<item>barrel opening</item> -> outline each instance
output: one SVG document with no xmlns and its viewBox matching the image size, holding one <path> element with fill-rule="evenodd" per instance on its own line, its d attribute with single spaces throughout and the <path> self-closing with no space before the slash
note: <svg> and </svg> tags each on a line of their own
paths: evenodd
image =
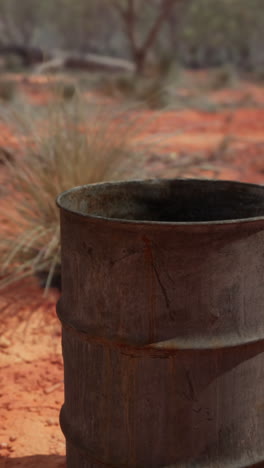
<svg viewBox="0 0 264 468">
<path fill-rule="evenodd" d="M 167 222 L 172 223 L 182 222 L 186 223 L 237 220 L 251 218 L 264 217 L 264 186 L 226 181 L 185 179 L 165 180 L 155 180 L 117 182 L 89 185 L 76 188 L 63 193 L 58 199 L 59 206 L 67 210 L 86 216 L 93 216 L 105 218 L 135 221 Z"/>
</svg>

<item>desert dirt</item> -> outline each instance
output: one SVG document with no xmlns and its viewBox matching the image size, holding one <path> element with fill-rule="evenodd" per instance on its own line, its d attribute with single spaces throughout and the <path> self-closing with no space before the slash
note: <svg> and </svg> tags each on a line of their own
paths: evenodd
<svg viewBox="0 0 264 468">
<path fill-rule="evenodd" d="M 61 353 L 61 335 L 60 324 L 56 316 L 55 306 L 60 294 L 53 289 L 46 298 L 33 277 L 0 293 L 0 306 L 2 310 L 0 345 L 0 468 L 28 467 L 49 468 L 65 467 L 65 442 L 59 424 L 59 413 L 63 400 L 63 365 Z M 250 83 L 243 83 L 236 89 L 225 89 L 211 93 L 210 98 L 220 108 L 213 112 L 191 109 L 168 110 L 161 113 L 146 130 L 149 135 L 166 134 L 166 143 L 161 152 L 158 148 L 145 160 L 146 172 L 149 176 L 160 177 L 209 177 L 264 184 L 264 89 Z M 36 105 L 45 104 L 51 97 L 41 80 L 27 81 L 25 85 L 21 77 L 21 87 Z M 0 146 L 4 146 L 8 140 L 10 148 L 17 149 L 19 142 L 8 127 L 0 122 Z M 2 181 L 4 177 L 4 165 L 0 169 Z"/>
</svg>

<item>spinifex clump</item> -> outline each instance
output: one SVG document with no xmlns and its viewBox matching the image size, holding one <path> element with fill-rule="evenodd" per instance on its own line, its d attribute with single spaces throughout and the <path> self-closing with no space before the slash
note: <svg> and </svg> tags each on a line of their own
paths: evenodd
<svg viewBox="0 0 264 468">
<path fill-rule="evenodd" d="M 6 217 L 6 225 L 0 241 L 0 250 L 2 261 L 0 288 L 32 274 L 37 274 L 43 283 L 44 277 L 46 289 L 55 284 L 53 278 L 57 277 L 60 283 L 60 257 L 59 212 L 53 201 L 59 193 L 75 186 L 103 181 L 121 179 L 142 171 L 142 156 L 151 146 L 141 138 L 139 142 L 137 137 L 142 135 L 142 128 L 146 119 L 140 117 L 125 106 L 103 103 L 89 103 L 76 92 L 70 102 L 60 99 L 36 114 L 31 106 L 24 106 L 20 113 L 15 107 L 10 116 L 10 122 L 20 130 L 21 153 L 12 161 L 5 161 L 8 172 L 8 192 L 1 204 L 1 213 Z"/>
</svg>

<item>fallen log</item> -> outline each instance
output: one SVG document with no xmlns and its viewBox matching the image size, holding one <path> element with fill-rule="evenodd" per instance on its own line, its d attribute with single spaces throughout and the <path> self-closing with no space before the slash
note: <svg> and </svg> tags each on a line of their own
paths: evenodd
<svg viewBox="0 0 264 468">
<path fill-rule="evenodd" d="M 84 69 L 92 71 L 108 71 L 113 72 L 124 71 L 133 73 L 135 71 L 135 67 L 133 63 L 127 60 L 113 57 L 104 56 L 93 54 L 83 54 L 85 55 L 78 54 L 74 54 L 64 58 L 66 59 L 64 64 L 65 68 L 76 69 Z"/>
<path fill-rule="evenodd" d="M 76 52 L 58 51 L 45 51 L 39 48 L 33 47 L 27 47 L 14 44 L 10 45 L 0 46 L 0 56 L 16 55 L 21 58 L 22 62 L 25 67 L 35 66 L 35 72 L 42 73 L 50 70 L 65 69 L 79 70 L 98 71 L 119 72 L 121 71 L 134 73 L 135 67 L 133 63 L 124 59 L 100 55 L 90 53 L 84 54 Z"/>
</svg>

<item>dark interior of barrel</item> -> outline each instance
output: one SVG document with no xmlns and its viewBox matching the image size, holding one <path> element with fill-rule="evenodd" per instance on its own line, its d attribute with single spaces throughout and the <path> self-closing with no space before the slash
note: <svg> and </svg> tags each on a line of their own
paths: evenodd
<svg viewBox="0 0 264 468">
<path fill-rule="evenodd" d="M 255 185 L 233 182 L 202 180 L 165 180 L 133 181 L 115 183 L 108 183 L 81 187 L 62 198 L 61 203 L 64 208 L 86 215 L 125 220 L 161 222 L 202 222 L 234 220 L 264 216 L 264 187 Z"/>
</svg>

